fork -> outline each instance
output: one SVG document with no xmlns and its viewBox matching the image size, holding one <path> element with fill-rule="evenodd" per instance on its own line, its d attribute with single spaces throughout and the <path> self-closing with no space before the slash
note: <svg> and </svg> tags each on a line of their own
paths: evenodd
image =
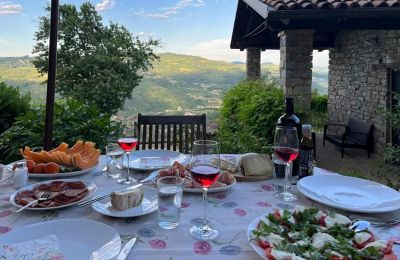
<svg viewBox="0 0 400 260">
<path fill-rule="evenodd" d="M 51 199 L 64 193 L 65 191 L 65 190 L 61 192 L 59 192 L 57 193 L 52 196 L 51 197 L 51 193 L 46 191 L 36 200 L 34 200 L 30 202 L 24 206 L 15 211 L 14 213 L 18 213 L 34 204 Z"/>
</svg>

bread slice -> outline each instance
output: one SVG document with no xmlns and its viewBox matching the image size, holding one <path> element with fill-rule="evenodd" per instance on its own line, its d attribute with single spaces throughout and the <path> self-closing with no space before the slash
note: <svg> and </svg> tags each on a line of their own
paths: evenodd
<svg viewBox="0 0 400 260">
<path fill-rule="evenodd" d="M 113 207 L 117 210 L 122 211 L 130 208 L 139 206 L 142 202 L 144 195 L 143 191 L 140 189 L 132 189 L 134 190 L 129 190 L 117 192 L 113 192 L 111 195 L 111 203 Z"/>
</svg>

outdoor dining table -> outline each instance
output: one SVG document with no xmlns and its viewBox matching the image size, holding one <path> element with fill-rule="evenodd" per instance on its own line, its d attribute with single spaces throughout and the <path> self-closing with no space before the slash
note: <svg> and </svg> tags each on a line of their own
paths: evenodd
<svg viewBox="0 0 400 260">
<path fill-rule="evenodd" d="M 247 238 L 247 232 L 248 226 L 254 219 L 275 209 L 292 209 L 298 204 L 308 207 L 312 206 L 324 209 L 327 208 L 305 197 L 298 192 L 294 184 L 291 189 L 299 195 L 300 200 L 296 202 L 286 202 L 280 201 L 273 196 L 276 191 L 271 180 L 255 182 L 238 182 L 227 191 L 216 193 L 209 193 L 208 202 L 207 216 L 211 224 L 220 231 L 220 235 L 217 239 L 210 241 L 197 241 L 189 235 L 189 228 L 202 221 L 202 194 L 184 193 L 182 203 L 180 225 L 174 230 L 164 230 L 157 225 L 157 212 L 134 218 L 113 218 L 102 215 L 93 210 L 90 206 L 84 207 L 73 206 L 63 209 L 51 211 L 31 211 L 27 210 L 13 214 L 14 208 L 9 201 L 9 197 L 15 190 L 12 183 L 5 182 L 0 185 L 0 235 L 26 225 L 54 220 L 67 219 L 89 219 L 99 221 L 111 226 L 118 231 L 124 244 L 132 237 L 137 237 L 138 240 L 127 259 L 257 259 L 261 259 L 251 247 Z M 102 170 L 105 165 L 105 157 L 101 156 L 100 164 L 92 171 L 80 176 L 72 177 L 95 182 L 98 188 L 97 194 L 100 195 L 124 187 L 116 183 L 115 179 L 108 178 Z M 383 239 L 393 239 L 400 243 L 400 225 L 383 228 L 374 228 L 377 235 Z M 383 214 L 383 216 L 400 217 L 400 211 Z M 315 174 L 332 174 L 322 169 L 315 168 Z M 396 245 L 394 248 L 395 254 L 400 255 L 400 246 Z M 29 183 L 43 181 L 43 179 L 30 178 Z"/>
</svg>

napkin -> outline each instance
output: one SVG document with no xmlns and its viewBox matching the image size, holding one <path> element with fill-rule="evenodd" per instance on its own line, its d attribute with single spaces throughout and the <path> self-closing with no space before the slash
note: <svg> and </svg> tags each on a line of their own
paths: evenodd
<svg viewBox="0 0 400 260">
<path fill-rule="evenodd" d="M 269 155 L 265 154 L 258 154 L 250 153 L 252 154 L 247 154 L 243 155 L 241 159 L 241 163 L 243 170 L 243 175 L 248 176 L 268 176 L 272 178 L 273 172 L 273 165 Z"/>
<path fill-rule="evenodd" d="M 64 256 L 60 248 L 59 241 L 55 235 L 49 235 L 42 238 L 37 239 L 19 243 L 9 244 L 0 244 L 0 259 L 29 259 L 52 260 L 65 260 Z"/>
</svg>

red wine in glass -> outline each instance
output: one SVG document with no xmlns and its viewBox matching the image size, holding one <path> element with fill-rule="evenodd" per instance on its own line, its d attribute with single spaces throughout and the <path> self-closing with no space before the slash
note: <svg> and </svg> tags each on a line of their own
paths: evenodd
<svg viewBox="0 0 400 260">
<path fill-rule="evenodd" d="M 296 159 L 299 153 L 299 149 L 292 148 L 286 147 L 276 147 L 275 149 L 275 153 L 281 160 L 286 162 L 290 162 Z"/>
<path fill-rule="evenodd" d="M 118 143 L 122 149 L 126 152 L 132 151 L 137 145 L 138 144 L 138 140 L 135 138 L 120 138 L 119 140 L 118 138 Z"/>
<path fill-rule="evenodd" d="M 208 188 L 213 184 L 215 183 L 218 178 L 220 174 L 220 170 L 214 167 L 205 165 L 198 165 L 191 168 L 191 175 L 196 182 L 200 184 L 203 188 Z"/>
</svg>

